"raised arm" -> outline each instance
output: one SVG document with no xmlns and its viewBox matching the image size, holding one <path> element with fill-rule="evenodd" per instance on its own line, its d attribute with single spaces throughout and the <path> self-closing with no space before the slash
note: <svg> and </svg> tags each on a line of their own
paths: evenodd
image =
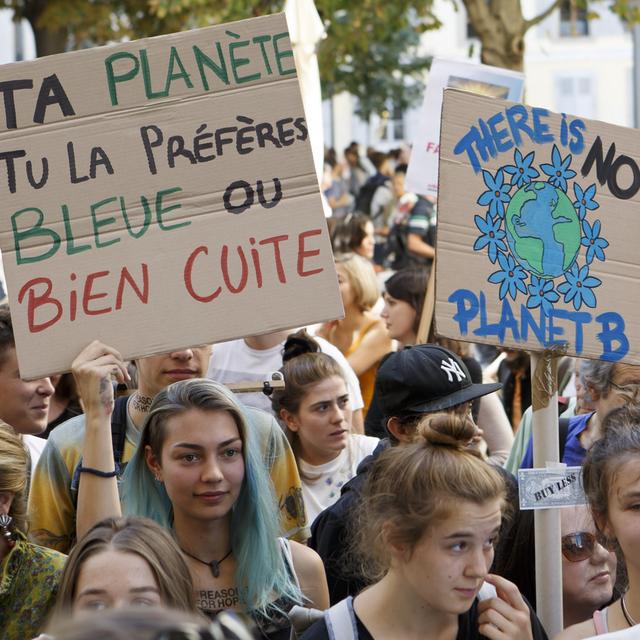
<svg viewBox="0 0 640 640">
<path fill-rule="evenodd" d="M 111 415 L 114 403 L 112 378 L 122 383 L 129 379 L 125 363 L 118 351 L 95 340 L 81 352 L 71 365 L 85 412 L 85 435 L 82 453 L 82 462 L 78 495 L 76 526 L 76 533 L 78 540 L 96 523 L 107 517 L 119 517 L 121 513 L 111 435 Z"/>
</svg>

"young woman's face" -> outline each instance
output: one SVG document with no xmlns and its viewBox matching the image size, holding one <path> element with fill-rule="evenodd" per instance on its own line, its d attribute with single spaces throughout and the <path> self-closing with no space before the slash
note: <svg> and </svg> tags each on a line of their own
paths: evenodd
<svg viewBox="0 0 640 640">
<path fill-rule="evenodd" d="M 609 499 L 608 514 L 605 532 L 608 537 L 617 539 L 624 556 L 628 571 L 640 574 L 640 457 L 636 456 L 622 463 L 615 474 L 609 492 Z"/>
<path fill-rule="evenodd" d="M 392 562 L 392 570 L 399 572 L 405 581 L 411 597 L 432 611 L 456 616 L 469 610 L 492 564 L 494 553 L 494 544 L 501 522 L 501 501 L 496 499 L 481 505 L 466 501 L 460 501 L 447 519 L 431 526 L 410 554 L 399 548 Z"/>
<path fill-rule="evenodd" d="M 389 293 L 385 292 L 383 298 L 385 303 L 380 316 L 385 320 L 387 329 L 391 338 L 398 340 L 404 344 L 412 344 L 415 340 L 415 333 L 414 329 L 417 313 L 415 309 L 407 302 L 393 297 Z"/>
<path fill-rule="evenodd" d="M 356 253 L 370 260 L 373 259 L 375 245 L 374 226 L 371 221 L 367 221 L 364 228 L 365 235 L 360 245 L 355 250 Z"/>
<path fill-rule="evenodd" d="M 339 288 L 343 303 L 343 306 L 346 308 L 352 305 L 354 301 L 354 294 L 351 285 L 349 275 L 342 264 L 336 264 L 336 272 L 337 270 Z"/>
<path fill-rule="evenodd" d="M 165 440 L 162 448 L 160 465 L 147 449 L 147 460 L 152 471 L 163 483 L 173 506 L 174 516 L 194 520 L 212 520 L 227 516 L 240 493 L 245 471 L 240 434 L 234 418 L 226 411 L 207 411 L 192 409 L 168 419 L 165 428 Z"/>
<path fill-rule="evenodd" d="M 107 549 L 89 557 L 82 565 L 77 580 L 72 609 L 74 613 L 84 610 L 115 608 L 134 606 L 162 606 L 162 601 L 158 585 L 148 563 L 138 554 Z"/>
<path fill-rule="evenodd" d="M 588 508 L 583 505 L 561 509 L 561 532 L 564 549 L 562 563 L 563 589 L 563 604 L 566 611 L 569 607 L 577 611 L 600 608 L 611 600 L 616 577 L 616 554 L 606 549 L 594 539 L 596 532 L 595 526 Z M 565 556 L 574 557 L 575 562 L 570 560 Z M 583 554 L 588 556 L 579 560 Z M 591 553 L 586 555 L 589 548 Z"/>
<path fill-rule="evenodd" d="M 347 445 L 351 422 L 351 411 L 348 391 L 344 379 L 339 376 L 333 376 L 310 386 L 296 414 L 287 413 L 283 416 L 289 429 L 297 433 L 301 449 L 301 457 L 310 464 L 318 465 L 336 458 Z"/>
</svg>

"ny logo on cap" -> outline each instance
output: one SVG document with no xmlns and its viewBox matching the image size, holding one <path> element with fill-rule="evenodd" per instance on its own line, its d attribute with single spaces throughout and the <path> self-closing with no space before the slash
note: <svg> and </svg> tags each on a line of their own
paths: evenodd
<svg viewBox="0 0 640 640">
<path fill-rule="evenodd" d="M 453 378 L 452 374 L 455 374 L 458 382 L 467 377 L 466 375 L 455 360 L 450 357 L 448 361 L 443 359 L 441 365 L 441 369 L 446 372 L 449 382 L 453 382 Z"/>
</svg>

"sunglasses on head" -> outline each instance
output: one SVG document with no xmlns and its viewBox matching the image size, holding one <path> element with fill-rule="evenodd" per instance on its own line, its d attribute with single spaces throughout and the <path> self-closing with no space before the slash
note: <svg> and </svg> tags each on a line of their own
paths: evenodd
<svg viewBox="0 0 640 640">
<path fill-rule="evenodd" d="M 577 532 L 561 537 L 562 554 L 569 562 L 579 562 L 588 559 L 593 555 L 596 544 L 601 544 L 606 550 L 611 550 L 611 546 L 606 539 L 589 532 Z"/>
</svg>

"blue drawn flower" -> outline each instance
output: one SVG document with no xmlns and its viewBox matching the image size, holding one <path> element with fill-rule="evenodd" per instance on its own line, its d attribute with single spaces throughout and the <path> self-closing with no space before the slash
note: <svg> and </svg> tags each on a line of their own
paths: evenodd
<svg viewBox="0 0 640 640">
<path fill-rule="evenodd" d="M 532 151 L 523 158 L 521 153 L 517 148 L 514 153 L 514 159 L 515 165 L 508 165 L 503 167 L 504 171 L 512 176 L 511 179 L 511 185 L 515 184 L 519 188 L 526 184 L 530 183 L 532 179 L 539 176 L 539 172 L 530 166 L 534 159 L 534 152 Z"/>
<path fill-rule="evenodd" d="M 582 227 L 584 235 L 580 243 L 587 248 L 586 255 L 586 263 L 590 265 L 594 258 L 596 258 L 601 261 L 605 261 L 604 249 L 609 246 L 609 242 L 600 236 L 601 224 L 599 220 L 595 221 L 591 227 L 587 220 L 582 220 Z"/>
<path fill-rule="evenodd" d="M 498 259 L 501 269 L 493 273 L 489 276 L 488 281 L 495 284 L 500 283 L 499 298 L 504 299 L 508 293 L 511 298 L 515 300 L 518 290 L 526 294 L 527 290 L 526 286 L 524 282 L 527 278 L 527 274 L 521 266 L 517 265 L 513 257 L 500 252 L 498 252 Z"/>
<path fill-rule="evenodd" d="M 596 185 L 594 184 L 590 185 L 584 192 L 581 187 L 575 182 L 573 185 L 574 193 L 577 200 L 572 203 L 578 212 L 580 220 L 584 219 L 588 210 L 594 210 L 599 208 L 599 204 L 592 199 L 596 193 Z"/>
<path fill-rule="evenodd" d="M 488 246 L 488 256 L 492 264 L 496 262 L 498 255 L 498 250 L 507 251 L 507 247 L 503 239 L 506 235 L 505 231 L 501 229 L 501 220 L 499 216 L 492 218 L 488 213 L 485 218 L 477 215 L 473 218 L 477 227 L 483 234 L 476 239 L 473 249 L 478 251 Z"/>
<path fill-rule="evenodd" d="M 504 183 L 504 177 L 502 169 L 499 169 L 494 178 L 490 172 L 483 170 L 483 178 L 488 190 L 482 193 L 476 202 L 483 206 L 490 205 L 489 212 L 493 218 L 497 213 L 502 218 L 504 215 L 504 203 L 510 200 L 509 192 L 512 185 Z"/>
<path fill-rule="evenodd" d="M 554 285 L 553 281 L 540 278 L 532 274 L 531 277 L 531 283 L 528 288 L 530 296 L 527 302 L 527 308 L 536 308 L 541 306 L 545 313 L 550 314 L 553 308 L 552 304 L 559 300 L 559 295 L 554 289 Z"/>
<path fill-rule="evenodd" d="M 544 173 L 550 176 L 548 182 L 554 186 L 560 188 L 566 192 L 567 190 L 567 179 L 574 177 L 577 173 L 569 168 L 572 158 L 571 154 L 567 155 L 563 160 L 556 145 L 554 145 L 552 153 L 552 164 L 542 164 L 540 167 Z"/>
<path fill-rule="evenodd" d="M 592 289 L 601 285 L 601 280 L 595 277 L 589 275 L 589 268 L 587 264 L 580 268 L 574 263 L 570 271 L 565 272 L 565 281 L 558 285 L 557 290 L 564 295 L 564 302 L 567 303 L 573 301 L 574 310 L 579 310 L 583 303 L 588 307 L 595 308 L 596 304 L 596 297 Z"/>
</svg>

